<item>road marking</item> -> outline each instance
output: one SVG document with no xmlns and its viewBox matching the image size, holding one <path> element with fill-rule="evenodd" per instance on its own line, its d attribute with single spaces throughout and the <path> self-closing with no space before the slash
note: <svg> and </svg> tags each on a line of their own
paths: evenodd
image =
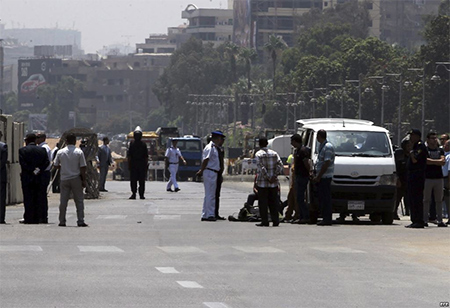
<svg viewBox="0 0 450 308">
<path fill-rule="evenodd" d="M 221 302 L 204 302 L 203 304 L 208 307 L 211 308 L 231 308 L 225 304 Z"/>
<path fill-rule="evenodd" d="M 78 246 L 80 252 L 124 252 L 123 250 L 115 246 Z"/>
<path fill-rule="evenodd" d="M 126 219 L 127 215 L 100 215 L 96 217 L 98 218 L 96 219 Z"/>
<path fill-rule="evenodd" d="M 156 269 L 162 273 L 167 274 L 175 274 L 180 272 L 178 271 L 173 267 L 155 267 Z"/>
<path fill-rule="evenodd" d="M 248 253 L 284 253 L 285 251 L 272 247 L 262 247 L 240 246 L 235 246 L 234 249 L 242 251 Z"/>
<path fill-rule="evenodd" d="M 182 286 L 182 287 L 187 288 L 203 288 L 203 286 L 202 286 L 196 282 L 194 281 L 178 281 L 176 282 Z"/>
<path fill-rule="evenodd" d="M 39 252 L 43 251 L 41 247 L 40 246 L 28 245 L 12 245 L 10 246 L 0 246 L 0 251 L 3 252 L 22 252 L 26 251 Z"/>
<path fill-rule="evenodd" d="M 167 253 L 206 253 L 206 252 L 196 247 L 190 246 L 162 246 L 158 247 L 160 249 Z"/>
<path fill-rule="evenodd" d="M 154 220 L 179 220 L 181 219 L 181 215 L 154 215 Z"/>
<path fill-rule="evenodd" d="M 346 247 L 313 247 L 312 249 L 321 251 L 329 253 L 366 253 L 365 251 L 359 250 L 354 249 Z"/>
</svg>

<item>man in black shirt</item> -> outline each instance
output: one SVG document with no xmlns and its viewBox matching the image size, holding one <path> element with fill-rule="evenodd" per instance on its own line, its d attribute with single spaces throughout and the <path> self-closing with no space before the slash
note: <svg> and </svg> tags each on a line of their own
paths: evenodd
<svg viewBox="0 0 450 308">
<path fill-rule="evenodd" d="M 138 125 L 133 133 L 134 139 L 130 144 L 127 155 L 129 171 L 130 171 L 130 183 L 132 194 L 129 199 L 136 199 L 136 194 L 138 190 L 137 185 L 138 180 L 139 182 L 139 191 L 140 199 L 145 199 L 144 195 L 145 191 L 145 184 L 148 166 L 148 151 L 146 143 L 142 141 L 142 130 Z"/>
<path fill-rule="evenodd" d="M 411 218 L 412 224 L 405 227 L 409 228 L 424 228 L 423 211 L 423 203 L 425 176 L 425 172 L 427 161 L 427 151 L 426 147 L 421 140 L 421 132 L 417 129 L 412 129 L 409 133 L 409 138 L 412 145 L 412 150 L 410 151 L 407 163 L 407 193 L 410 204 Z"/>
<path fill-rule="evenodd" d="M 442 208 L 443 190 L 444 186 L 442 168 L 445 164 L 445 154 L 443 149 L 438 146 L 437 136 L 436 132 L 431 132 L 427 134 L 427 162 L 425 174 L 424 199 L 424 213 L 423 211 L 425 227 L 428 225 L 429 213 L 432 193 L 434 193 L 438 227 L 448 227 L 442 221 Z"/>
<path fill-rule="evenodd" d="M 305 201 L 305 194 L 308 184 L 310 176 L 311 164 L 310 158 L 311 152 L 309 148 L 302 145 L 302 137 L 298 134 L 294 134 L 291 138 L 291 145 L 295 147 L 294 158 L 294 163 L 295 181 L 297 196 L 297 201 L 300 214 L 300 219 L 299 224 L 305 224 L 310 222 L 310 217 L 309 208 Z"/>
</svg>

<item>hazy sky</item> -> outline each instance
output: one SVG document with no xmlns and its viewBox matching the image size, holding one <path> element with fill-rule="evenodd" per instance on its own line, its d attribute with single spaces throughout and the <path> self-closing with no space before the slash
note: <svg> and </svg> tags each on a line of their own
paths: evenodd
<svg viewBox="0 0 450 308">
<path fill-rule="evenodd" d="M 150 33 L 167 33 L 167 28 L 180 25 L 188 21 L 181 18 L 181 13 L 190 2 L 201 8 L 227 8 L 228 0 L 0 0 L 0 22 L 5 24 L 6 29 L 15 28 L 48 28 L 73 29 L 81 31 L 82 47 L 87 53 L 92 53 L 108 45 L 120 43 L 125 45 L 129 43 L 133 50 L 136 43 L 143 43 Z"/>
</svg>

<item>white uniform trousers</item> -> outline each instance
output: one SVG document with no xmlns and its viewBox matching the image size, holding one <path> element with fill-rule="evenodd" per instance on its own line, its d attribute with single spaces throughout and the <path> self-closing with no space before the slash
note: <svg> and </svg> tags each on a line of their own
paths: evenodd
<svg viewBox="0 0 450 308">
<path fill-rule="evenodd" d="M 203 170 L 203 179 L 205 194 L 203 206 L 202 217 L 203 218 L 215 217 L 215 198 L 217 183 L 217 179 L 218 173 L 207 169 Z"/>
<path fill-rule="evenodd" d="M 168 182 L 167 185 L 167 189 L 171 189 L 172 183 L 174 186 L 174 188 L 179 188 L 178 184 L 176 180 L 176 177 L 178 169 L 179 164 L 169 164 L 169 166 L 168 168 L 170 173 L 170 177 Z"/>
</svg>

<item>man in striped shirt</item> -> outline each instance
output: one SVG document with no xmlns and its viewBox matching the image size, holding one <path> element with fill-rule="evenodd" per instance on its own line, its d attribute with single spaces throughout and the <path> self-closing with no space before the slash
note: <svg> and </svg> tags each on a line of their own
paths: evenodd
<svg viewBox="0 0 450 308">
<path fill-rule="evenodd" d="M 277 176 L 283 172 L 283 164 L 278 154 L 274 151 L 267 148 L 268 142 L 267 138 L 264 137 L 259 139 L 259 145 L 261 149 L 255 155 L 257 166 L 257 173 L 256 184 L 258 192 L 260 216 L 261 216 L 262 222 L 255 225 L 262 227 L 269 226 L 268 215 L 268 208 L 269 208 L 274 228 L 279 225 L 278 204 L 279 206 L 278 190 L 278 178 Z"/>
</svg>

